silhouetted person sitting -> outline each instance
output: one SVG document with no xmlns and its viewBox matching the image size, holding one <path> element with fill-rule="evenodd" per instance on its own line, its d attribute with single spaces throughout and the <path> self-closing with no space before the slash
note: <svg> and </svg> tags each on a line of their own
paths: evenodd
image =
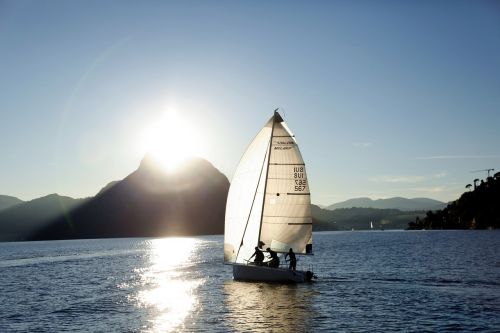
<svg viewBox="0 0 500 333">
<path fill-rule="evenodd" d="M 296 264 L 297 262 L 295 254 L 292 249 L 291 247 L 286 255 L 285 253 L 285 261 L 288 255 L 289 257 L 289 261 L 290 261 L 289 265 L 289 269 L 294 270 L 295 272 L 296 268 Z"/>
<path fill-rule="evenodd" d="M 263 263 L 264 259 L 264 255 L 262 251 L 257 247 L 255 247 L 255 251 L 253 255 L 249 258 L 249 260 L 253 258 L 255 255 L 254 263 L 260 266 Z"/>
<path fill-rule="evenodd" d="M 268 266 L 271 267 L 275 268 L 279 267 L 279 259 L 277 253 L 269 248 L 266 249 L 266 250 L 269 254 L 271 259 L 268 263 Z"/>
</svg>

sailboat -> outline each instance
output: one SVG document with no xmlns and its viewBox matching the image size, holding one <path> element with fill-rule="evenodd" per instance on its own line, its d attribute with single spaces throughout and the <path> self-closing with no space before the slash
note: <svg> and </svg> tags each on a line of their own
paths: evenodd
<svg viewBox="0 0 500 333">
<path fill-rule="evenodd" d="M 310 194 L 304 161 L 299 150 L 296 139 L 276 109 L 274 114 L 251 142 L 240 161 L 232 180 L 227 199 L 225 222 L 224 247 L 224 262 L 233 266 L 233 276 L 235 280 L 279 282 L 309 282 L 314 276 L 312 271 L 290 270 L 285 264 L 278 267 L 269 267 L 265 264 L 257 264 L 250 260 L 256 248 L 268 249 L 284 255 L 291 249 L 295 254 L 312 255 L 312 223 Z"/>
<path fill-rule="evenodd" d="M 370 225 L 370 229 L 373 230 L 374 226 L 373 228 L 373 223 L 371 220 Z"/>
</svg>

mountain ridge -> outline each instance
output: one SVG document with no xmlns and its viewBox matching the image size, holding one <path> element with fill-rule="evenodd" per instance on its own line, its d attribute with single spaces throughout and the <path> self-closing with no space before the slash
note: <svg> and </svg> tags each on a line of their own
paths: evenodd
<svg viewBox="0 0 500 333">
<path fill-rule="evenodd" d="M 0 214 L 0 241 L 21 240 L 26 240 L 29 234 L 36 230 L 41 228 L 48 224 L 55 218 L 66 214 L 88 199 L 75 199 L 70 197 L 58 195 L 56 192 L 45 196 L 17 204 L 1 211 Z"/>
<path fill-rule="evenodd" d="M 413 221 L 417 218 L 423 218 L 426 214 L 422 211 L 403 211 L 396 209 L 360 208 L 340 208 L 333 210 L 322 209 L 318 206 L 312 204 L 313 227 L 315 231 L 342 230 L 402 230 L 407 228 L 409 221 Z"/>
<path fill-rule="evenodd" d="M 159 167 L 150 156 L 146 156 L 141 162 L 138 168 L 122 180 L 108 183 L 93 197 L 82 199 L 74 199 L 53 194 L 11 207 L 0 212 L 0 241 L 90 238 L 185 236 L 223 233 L 225 206 L 229 185 L 228 179 L 209 162 L 200 158 L 194 158 L 185 162 L 182 168 L 175 172 L 170 173 Z"/>
<path fill-rule="evenodd" d="M 403 211 L 415 211 L 420 210 L 424 211 L 431 210 L 437 210 L 446 206 L 446 203 L 434 199 L 418 197 L 419 198 L 413 198 L 395 197 L 384 199 L 373 199 L 366 197 L 362 197 L 358 198 L 354 198 L 327 206 L 323 209 L 329 210 L 333 210 L 341 208 L 365 208 L 388 209 L 397 209 Z"/>
<path fill-rule="evenodd" d="M 0 196 L 9 199 L 12 205 L 0 211 L 0 241 L 66 239 L 83 238 L 189 236 L 208 234 L 222 234 L 224 229 L 224 217 L 229 184 L 227 177 L 206 160 L 196 158 L 186 162 L 177 172 L 170 173 L 159 167 L 153 158 L 147 155 L 141 161 L 138 168 L 123 179 L 110 182 L 103 187 L 92 197 L 76 199 L 55 193 L 25 202 L 14 197 Z M 408 203 L 410 200 L 414 206 L 399 210 L 393 207 L 387 208 L 330 208 L 341 203 L 324 207 L 313 205 L 312 212 L 314 230 L 354 230 L 368 229 L 372 220 L 376 228 L 401 229 L 410 221 L 414 221 L 417 216 L 422 217 L 421 210 L 413 209 L 417 203 L 421 205 L 431 205 L 441 202 L 426 198 L 405 199 L 396 197 L 392 201 Z M 391 199 L 373 200 L 369 198 L 355 198 L 342 203 L 348 205 L 370 205 L 384 203 Z"/>
</svg>

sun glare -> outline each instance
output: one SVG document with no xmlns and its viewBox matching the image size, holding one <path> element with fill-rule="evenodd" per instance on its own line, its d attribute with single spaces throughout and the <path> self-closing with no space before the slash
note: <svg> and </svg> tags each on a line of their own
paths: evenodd
<svg viewBox="0 0 500 333">
<path fill-rule="evenodd" d="M 144 142 L 145 150 L 163 167 L 168 171 L 174 171 L 182 162 L 191 157 L 201 155 L 201 150 L 199 136 L 189 121 L 185 120 L 176 111 L 168 111 L 158 121 L 145 131 L 144 138 Z"/>
</svg>

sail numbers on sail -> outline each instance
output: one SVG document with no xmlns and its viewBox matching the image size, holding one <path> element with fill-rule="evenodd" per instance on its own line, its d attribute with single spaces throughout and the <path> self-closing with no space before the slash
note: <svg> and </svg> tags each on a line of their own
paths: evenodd
<svg viewBox="0 0 500 333">
<path fill-rule="evenodd" d="M 293 175 L 295 185 L 294 187 L 294 191 L 297 191 L 301 192 L 305 190 L 307 186 L 307 181 L 305 178 L 304 166 L 295 166 L 293 169 L 294 172 Z"/>
</svg>

